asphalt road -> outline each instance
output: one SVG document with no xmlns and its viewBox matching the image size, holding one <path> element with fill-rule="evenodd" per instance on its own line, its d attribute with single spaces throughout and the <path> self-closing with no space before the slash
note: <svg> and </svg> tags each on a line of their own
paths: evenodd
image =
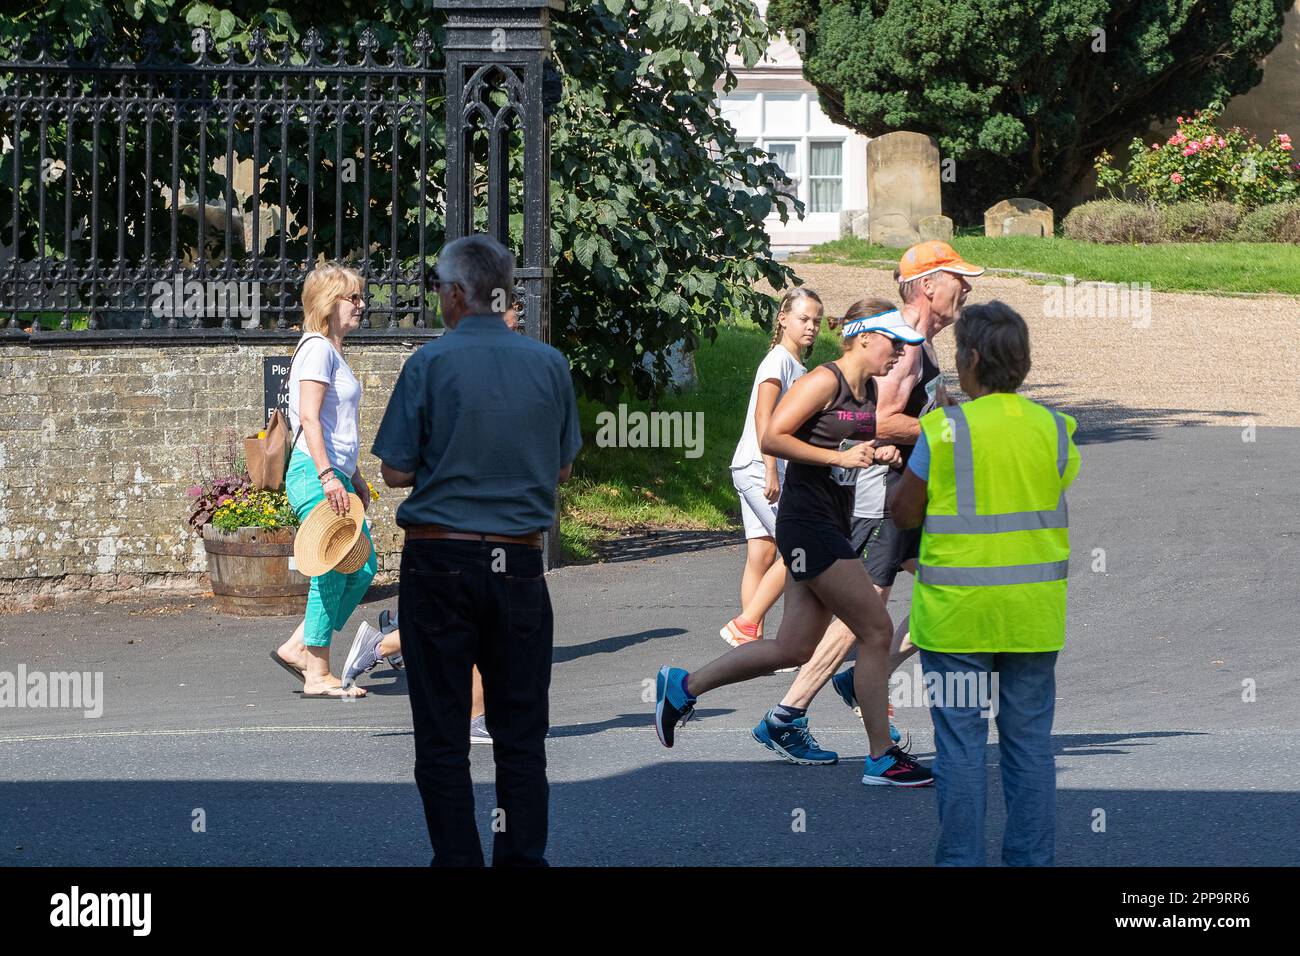
<svg viewBox="0 0 1300 956">
<path fill-rule="evenodd" d="M 1094 434 L 1071 498 L 1072 547 L 1069 637 L 1058 666 L 1058 863 L 1090 865 L 1295 864 L 1300 857 L 1300 733 L 1297 590 L 1300 573 L 1300 429 L 1261 429 L 1249 443 L 1238 428 L 1127 428 Z M 403 676 L 378 669 L 368 677 L 369 699 L 357 702 L 301 700 L 292 681 L 265 656 L 294 624 L 286 619 L 238 620 L 219 616 L 201 599 L 193 607 L 144 604 L 0 617 L 0 670 L 103 671 L 103 716 L 53 709 L 0 709 L 0 865 L 197 864 L 268 865 L 426 864 L 430 853 L 411 772 L 412 741 Z M 750 739 L 748 729 L 783 692 L 789 678 L 769 677 L 710 694 L 670 752 L 657 744 L 643 691 L 662 663 L 696 667 L 726 649 L 716 631 L 733 612 L 744 553 L 736 538 L 685 534 L 636 543 L 608 564 L 559 569 L 549 577 L 557 622 L 549 757 L 552 786 L 552 864 L 926 865 L 932 860 L 936 820 L 932 792 L 863 787 L 859 782 L 866 737 L 833 693 L 818 699 L 810 715 L 819 738 L 843 757 L 833 768 L 782 764 Z M 475 747 L 472 755 L 481 826 L 486 837 L 493 805 L 491 748 Z M 897 720 L 924 759 L 933 753 L 927 712 L 906 707 Z M 994 863 L 1002 830 L 996 744 L 991 742 L 989 848 Z M 397 603 L 392 591 L 373 593 L 349 627 Z M 891 611 L 906 607 L 908 586 L 901 586 Z M 201 808 L 205 831 L 192 827 Z"/>
</svg>

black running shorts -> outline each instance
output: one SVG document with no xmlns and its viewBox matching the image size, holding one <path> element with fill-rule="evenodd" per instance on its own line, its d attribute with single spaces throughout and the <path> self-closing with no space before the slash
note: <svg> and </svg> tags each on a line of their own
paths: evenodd
<svg viewBox="0 0 1300 956">
<path fill-rule="evenodd" d="M 852 521 L 850 543 L 862 555 L 863 561 L 874 584 L 879 587 L 891 587 L 905 560 L 918 558 L 921 535 L 921 529 L 900 530 L 890 518 L 856 518 Z"/>
<path fill-rule="evenodd" d="M 838 527 L 826 524 L 817 524 L 797 519 L 782 521 L 779 509 L 775 535 L 777 547 L 786 565 L 788 573 L 796 581 L 806 581 L 816 577 L 828 569 L 836 560 L 857 558 L 858 552 Z"/>
</svg>

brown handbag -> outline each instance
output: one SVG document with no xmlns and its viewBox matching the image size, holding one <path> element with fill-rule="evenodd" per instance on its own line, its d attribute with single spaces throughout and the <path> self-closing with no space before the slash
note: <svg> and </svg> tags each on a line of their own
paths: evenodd
<svg viewBox="0 0 1300 956">
<path fill-rule="evenodd" d="M 270 414 L 262 437 L 252 436 L 243 438 L 243 444 L 246 466 L 253 490 L 280 491 L 284 489 L 289 457 L 302 430 L 301 423 L 292 441 L 288 441 L 289 423 L 285 413 L 276 407 Z M 300 342 L 292 356 L 289 373 L 291 378 L 293 361 L 304 342 Z"/>
</svg>

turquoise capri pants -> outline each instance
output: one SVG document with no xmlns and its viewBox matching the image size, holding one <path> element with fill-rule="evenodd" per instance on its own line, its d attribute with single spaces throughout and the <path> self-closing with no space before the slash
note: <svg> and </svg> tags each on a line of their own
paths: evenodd
<svg viewBox="0 0 1300 956">
<path fill-rule="evenodd" d="M 313 647 L 329 647 L 334 632 L 343 628 L 362 600 L 377 572 L 377 558 L 372 542 L 371 554 L 364 566 L 350 575 L 332 571 L 311 579 L 305 618 L 304 643 Z M 286 476 L 286 491 L 288 499 L 301 521 L 325 496 L 312 458 L 301 449 L 294 449 Z M 334 472 L 349 493 L 356 493 L 351 479 L 335 467 Z M 370 538 L 368 522 L 363 532 Z"/>
</svg>

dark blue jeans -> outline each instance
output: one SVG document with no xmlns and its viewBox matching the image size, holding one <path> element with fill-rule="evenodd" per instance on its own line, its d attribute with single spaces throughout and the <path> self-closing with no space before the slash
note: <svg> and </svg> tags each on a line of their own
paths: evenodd
<svg viewBox="0 0 1300 956">
<path fill-rule="evenodd" d="M 415 778 L 422 797 L 435 866 L 483 866 L 484 859 L 477 829 L 469 757 L 469 730 L 473 667 L 476 663 L 482 675 L 487 728 L 494 741 L 497 805 L 492 814 L 493 865 L 542 866 L 547 838 L 549 794 L 544 741 L 549 727 L 548 699 L 553 639 L 552 609 L 544 577 L 541 551 L 518 544 L 439 540 L 407 540 L 402 554 L 399 607 L 402 652 L 406 661 L 416 749 Z"/>
<path fill-rule="evenodd" d="M 1007 816 L 1001 858 L 1007 866 L 1049 866 L 1054 863 L 1056 782 L 1051 737 L 1055 698 L 1054 668 L 1058 652 L 949 654 L 920 650 L 924 675 L 973 675 L 983 687 L 991 687 L 990 674 L 997 674 L 996 718 L 999 734 L 1000 765 Z M 935 730 L 936 756 L 933 767 L 941 829 L 935 859 L 937 865 L 982 866 L 986 863 L 985 834 L 988 721 L 968 695 L 951 694 L 968 699 L 940 700 L 941 707 L 932 703 L 930 710 Z M 940 686 L 954 686 L 945 676 Z"/>
</svg>

